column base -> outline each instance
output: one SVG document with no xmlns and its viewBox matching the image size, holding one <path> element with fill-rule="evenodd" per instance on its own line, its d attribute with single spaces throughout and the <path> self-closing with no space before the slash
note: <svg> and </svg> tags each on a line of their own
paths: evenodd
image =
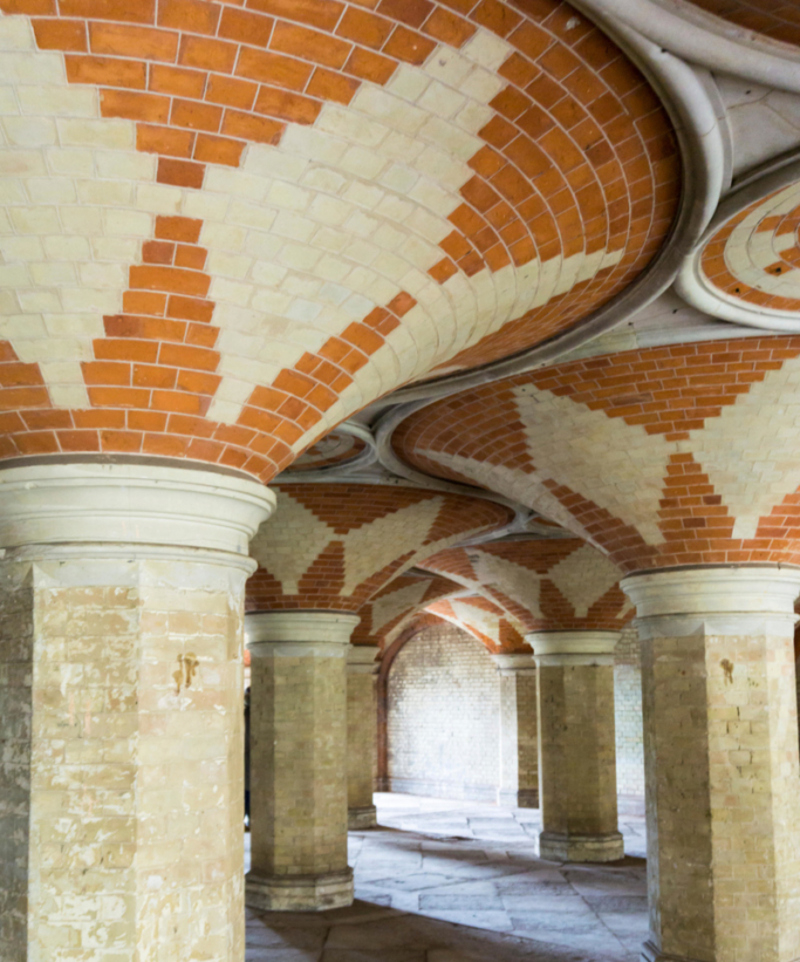
<svg viewBox="0 0 800 962">
<path fill-rule="evenodd" d="M 377 827 L 377 811 L 374 805 L 348 809 L 348 831 L 357 831 L 369 829 Z"/>
<path fill-rule="evenodd" d="M 247 874 L 245 888 L 245 902 L 248 907 L 264 911 L 320 912 L 350 906 L 354 898 L 353 872 L 349 867 L 345 872 L 341 872 L 318 875 L 267 877 L 254 876 L 252 872 Z"/>
<path fill-rule="evenodd" d="M 539 794 L 537 789 L 528 789 L 515 792 L 511 791 L 498 791 L 497 802 L 499 806 L 515 808 L 539 809 Z"/>
<path fill-rule="evenodd" d="M 543 832 L 540 835 L 540 857 L 547 860 L 567 862 L 596 862 L 600 863 L 621 860 L 624 856 L 624 844 L 622 835 L 617 831 L 603 835 L 568 835 L 559 833 Z"/>
<path fill-rule="evenodd" d="M 672 955 L 664 954 L 653 943 L 649 941 L 643 945 L 640 962 L 695 962 L 697 961 L 686 957 L 680 957 Z"/>
</svg>

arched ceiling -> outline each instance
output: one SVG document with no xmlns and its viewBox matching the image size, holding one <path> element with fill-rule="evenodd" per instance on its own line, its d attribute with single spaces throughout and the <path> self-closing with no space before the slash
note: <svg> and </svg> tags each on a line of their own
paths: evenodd
<svg viewBox="0 0 800 962">
<path fill-rule="evenodd" d="M 1 0 L 3 133 L 0 229 L 3 244 L 0 457 L 101 453 L 187 458 L 245 471 L 266 481 L 348 415 L 402 384 L 486 364 L 572 328 L 637 279 L 667 242 L 681 195 L 680 164 L 672 125 L 651 86 L 619 47 L 573 8 L 555 0 L 385 0 L 344 4 L 338 0 L 139 0 Z"/>
</svg>

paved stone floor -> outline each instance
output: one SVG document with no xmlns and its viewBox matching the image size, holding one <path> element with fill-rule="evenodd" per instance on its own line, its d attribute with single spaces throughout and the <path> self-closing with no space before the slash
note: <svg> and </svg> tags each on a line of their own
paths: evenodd
<svg viewBox="0 0 800 962">
<path fill-rule="evenodd" d="M 356 902 L 351 908 L 319 914 L 247 913 L 247 962 L 547 962 L 636 962 L 647 929 L 643 818 L 622 816 L 627 855 L 623 861 L 604 866 L 566 865 L 538 860 L 539 812 L 534 810 L 509 810 L 483 804 L 445 801 L 393 794 L 376 795 L 381 829 L 350 834 L 350 863 L 355 870 Z"/>
</svg>

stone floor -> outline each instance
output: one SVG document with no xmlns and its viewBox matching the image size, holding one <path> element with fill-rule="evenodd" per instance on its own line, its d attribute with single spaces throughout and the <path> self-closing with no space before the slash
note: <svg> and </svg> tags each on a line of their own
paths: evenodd
<svg viewBox="0 0 800 962">
<path fill-rule="evenodd" d="M 502 809 L 488 805 L 387 794 L 375 795 L 381 829 L 350 834 L 350 862 L 355 871 L 356 901 L 351 908 L 320 914 L 247 913 L 247 962 L 546 962 L 636 962 L 647 931 L 643 818 L 628 815 L 620 819 L 627 852 L 625 860 L 605 866 L 566 865 L 538 860 L 539 811 Z"/>
</svg>

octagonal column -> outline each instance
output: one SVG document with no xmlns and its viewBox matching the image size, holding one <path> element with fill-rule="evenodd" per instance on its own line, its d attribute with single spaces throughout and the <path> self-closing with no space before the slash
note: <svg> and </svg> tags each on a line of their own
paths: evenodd
<svg viewBox="0 0 800 962">
<path fill-rule="evenodd" d="M 747 568 L 718 567 L 672 570 L 629 576 L 622 585 L 637 608 L 641 634 L 648 835 L 648 878 L 651 934 L 643 958 L 652 962 L 795 962 L 800 956 L 800 804 L 795 673 L 793 649 L 794 603 L 800 591 L 800 570 L 767 565 Z"/>
<path fill-rule="evenodd" d="M 224 472 L 130 463 L 46 463 L 0 470 L 0 707 L 0 958 L 15 962 L 65 958 L 88 962 L 150 957 L 155 945 L 160 958 L 244 962 L 243 846 L 243 616 L 245 580 L 255 567 L 248 555 L 248 541 L 275 504 L 272 494 L 259 483 Z"/>
<path fill-rule="evenodd" d="M 347 655 L 347 762 L 348 826 L 350 830 L 361 830 L 377 826 L 376 809 L 372 800 L 377 770 L 377 676 L 380 665 L 375 661 L 377 649 L 371 646 L 351 646 Z"/>
<path fill-rule="evenodd" d="M 543 831 L 540 836 L 540 857 L 557 861 L 606 862 L 623 858 L 623 839 L 618 830 L 617 813 L 613 651 L 620 636 L 619 632 L 582 630 L 537 632 L 525 636 L 534 649 L 537 671 L 539 726 L 539 781 Z"/>
<path fill-rule="evenodd" d="M 500 677 L 500 785 L 498 791 L 498 804 L 511 807 L 534 808 L 539 807 L 538 762 L 538 721 L 536 667 L 532 654 L 499 654 L 492 656 Z"/>
<path fill-rule="evenodd" d="M 350 636 L 360 618 L 343 612 L 285 610 L 246 614 L 246 636 L 251 655 L 251 830 L 252 862 L 246 885 L 246 902 L 253 907 L 270 910 L 317 911 L 350 905 L 353 899 L 353 874 L 347 863 L 347 729 L 346 660 Z"/>
</svg>

